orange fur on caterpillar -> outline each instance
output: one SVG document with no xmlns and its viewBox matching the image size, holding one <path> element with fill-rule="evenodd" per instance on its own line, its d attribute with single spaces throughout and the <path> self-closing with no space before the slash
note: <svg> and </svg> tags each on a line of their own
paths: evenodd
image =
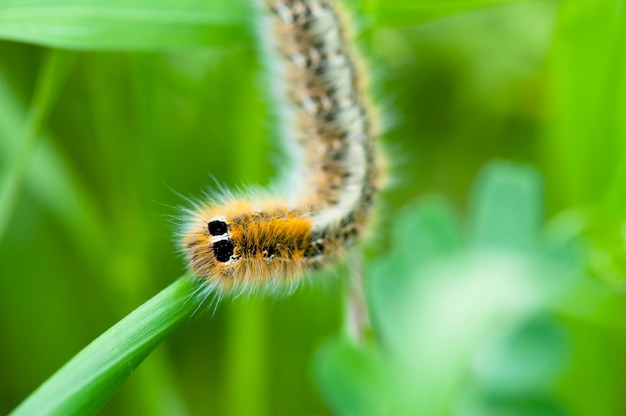
<svg viewBox="0 0 626 416">
<path fill-rule="evenodd" d="M 300 212 L 269 204 L 261 210 L 256 210 L 246 201 L 235 201 L 219 207 L 208 207 L 196 214 L 198 218 L 194 227 L 184 235 L 183 244 L 194 272 L 201 276 L 210 276 L 221 287 L 227 290 L 234 285 L 250 289 L 264 285 L 277 276 L 283 276 L 287 279 L 302 273 L 311 234 L 311 220 Z"/>
<path fill-rule="evenodd" d="M 379 171 L 373 140 L 377 133 L 374 112 L 364 94 L 365 77 L 338 5 L 332 0 L 267 0 L 268 20 L 266 36 L 274 52 L 272 56 L 282 76 L 275 77 L 282 82 L 285 142 L 292 155 L 294 168 L 286 187 L 274 198 L 264 198 L 252 195 L 228 196 L 196 207 L 185 222 L 181 244 L 191 271 L 206 282 L 206 288 L 223 293 L 249 293 L 255 291 L 274 291 L 281 288 L 293 289 L 303 275 L 331 264 L 344 257 L 347 250 L 356 244 L 370 220 L 379 179 Z"/>
</svg>

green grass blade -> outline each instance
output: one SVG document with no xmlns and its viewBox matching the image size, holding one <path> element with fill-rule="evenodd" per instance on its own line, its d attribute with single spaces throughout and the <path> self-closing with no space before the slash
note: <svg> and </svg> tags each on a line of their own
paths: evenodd
<svg viewBox="0 0 626 416">
<path fill-rule="evenodd" d="M 19 0 L 9 0 L 0 4 L 0 39 L 28 42 L 48 46 L 86 50 L 149 50 L 212 45 L 220 45 L 241 39 L 247 35 L 245 28 L 246 19 L 251 15 L 249 8 L 250 3 L 242 0 L 234 1 L 216 1 L 186 0 L 182 1 L 158 0 L 111 1 L 107 0 L 51 0 L 25 3 Z"/>
<path fill-rule="evenodd" d="M 551 99 L 550 140 L 545 141 L 550 171 L 558 185 L 557 201 L 560 205 L 597 203 L 605 197 L 607 189 L 612 185 L 620 189 L 624 183 L 620 158 L 624 158 L 623 138 L 626 133 L 626 124 L 623 114 L 626 107 L 626 42 L 626 13 L 619 0 L 601 1 L 589 1 L 565 2 L 561 8 L 551 59 L 551 80 L 549 93 Z M 620 202 L 620 213 L 624 204 Z"/>
<path fill-rule="evenodd" d="M 562 3 L 550 59 L 549 107 L 550 121 L 544 142 L 546 170 L 554 191 L 549 194 L 552 205 L 560 209 L 564 207 L 580 209 L 585 215 L 585 231 L 590 237 L 594 252 L 590 257 L 592 270 L 604 280 L 623 284 L 626 259 L 623 234 L 626 175 L 626 148 L 623 141 L 626 136 L 626 32 L 626 11 L 621 0 L 604 1 L 587 0 Z"/>
<path fill-rule="evenodd" d="M 45 0 L 34 3 L 17 0 L 9 0 L 0 5 L 0 39 L 33 43 L 46 46 L 85 50 L 160 50 L 184 47 L 214 45 L 223 46 L 246 38 L 249 18 L 253 15 L 251 6 L 254 2 L 243 0 L 185 0 L 181 1 L 165 0 L 143 0 L 121 1 L 97 0 Z M 468 10 L 516 3 L 529 0 L 450 0 L 446 1 L 371 0 L 362 2 L 363 11 L 374 15 L 379 24 L 385 26 L 401 26 L 414 25 Z"/>
<path fill-rule="evenodd" d="M 46 58 L 41 70 L 24 130 L 21 136 L 20 144 L 6 165 L 0 177 L 0 241 L 4 234 L 13 210 L 26 172 L 41 134 L 42 128 L 55 102 L 57 96 L 65 82 L 73 61 L 74 55 L 65 51 L 51 50 Z"/>
<path fill-rule="evenodd" d="M 89 414 L 95 411 L 110 398 L 144 359 L 172 329 L 189 317 L 192 312 L 198 307 L 200 299 L 191 295 L 197 283 L 187 276 L 183 276 L 112 327 L 86 347 L 41 386 L 17 408 L 13 411 L 12 415 L 48 415 Z"/>
<path fill-rule="evenodd" d="M 40 139 L 24 178 L 24 192 L 28 193 L 38 205 L 44 208 L 56 217 L 74 240 L 77 248 L 83 256 L 99 261 L 103 248 L 96 243 L 105 241 L 104 235 L 105 231 L 104 222 L 92 190 L 87 184 L 85 178 L 70 165 L 66 156 L 57 145 L 57 137 L 47 132 Z M 16 83 L 9 78 L 5 66 L 0 66 L 0 138 L 0 166 L 7 165 L 20 146 L 20 135 L 28 117 L 28 107 L 18 99 Z"/>
</svg>

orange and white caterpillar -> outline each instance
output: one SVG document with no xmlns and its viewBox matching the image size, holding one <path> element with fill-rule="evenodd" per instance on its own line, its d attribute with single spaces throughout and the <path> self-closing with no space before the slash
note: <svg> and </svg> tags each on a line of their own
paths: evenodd
<svg viewBox="0 0 626 416">
<path fill-rule="evenodd" d="M 189 211 L 182 233 L 181 244 L 192 273 L 205 281 L 204 289 L 222 294 L 267 291 L 294 287 L 303 275 L 333 263 L 344 257 L 347 250 L 356 243 L 369 221 L 378 185 L 377 159 L 373 140 L 376 135 L 373 112 L 364 94 L 364 76 L 340 9 L 334 0 L 265 0 L 265 6 L 269 12 L 269 39 L 282 70 L 281 89 L 285 90 L 285 105 L 292 117 L 285 121 L 287 146 L 294 152 L 292 179 L 286 193 L 277 197 L 266 195 L 225 195 Z"/>
</svg>

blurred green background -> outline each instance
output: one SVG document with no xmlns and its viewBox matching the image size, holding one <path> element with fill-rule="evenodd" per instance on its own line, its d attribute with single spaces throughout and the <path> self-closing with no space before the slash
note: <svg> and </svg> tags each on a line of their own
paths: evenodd
<svg viewBox="0 0 626 416">
<path fill-rule="evenodd" d="M 289 298 L 224 301 L 214 314 L 197 314 L 173 333 L 102 410 L 102 414 L 191 415 L 398 414 L 617 415 L 626 413 L 623 376 L 626 369 L 624 312 L 626 168 L 626 11 L 621 0 L 506 1 L 502 0 L 352 0 L 360 44 L 370 63 L 372 92 L 389 126 L 382 140 L 390 160 L 392 185 L 381 197 L 380 224 L 368 255 L 368 301 L 375 327 L 365 347 L 342 339 L 344 270 L 320 276 Z M 275 117 L 268 95 L 267 70 L 257 48 L 257 14 L 245 0 L 6 0 L 0 3 L 0 371 L 0 413 L 7 412 L 85 345 L 185 271 L 173 239 L 179 207 L 211 190 L 215 179 L 224 186 L 267 185 L 284 160 L 274 137 Z M 497 164 L 474 186 L 480 168 L 497 158 L 534 166 L 537 171 Z M 413 202 L 434 193 L 448 202 Z M 421 282 L 418 289 L 398 290 L 413 279 Z M 532 272 L 518 265 L 532 258 Z"/>
</svg>

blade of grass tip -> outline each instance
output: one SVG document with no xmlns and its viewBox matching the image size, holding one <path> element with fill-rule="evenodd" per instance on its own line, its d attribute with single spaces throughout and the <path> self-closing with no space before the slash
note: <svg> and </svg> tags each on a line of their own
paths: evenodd
<svg viewBox="0 0 626 416">
<path fill-rule="evenodd" d="M 125 381 L 135 369 L 164 338 L 167 334 L 191 315 L 198 306 L 201 298 L 192 295 L 198 283 L 188 276 L 183 276 L 127 316 L 104 333 L 81 351 L 56 373 L 43 384 L 12 412 L 11 416 L 30 415 L 48 415 L 91 414 L 101 407 Z"/>
<path fill-rule="evenodd" d="M 34 96 L 32 101 L 19 145 L 12 157 L 8 158 L 4 170 L 0 176 L 0 239 L 1 241 L 15 206 L 26 171 L 39 139 L 44 124 L 53 107 L 54 103 L 68 76 L 74 60 L 74 53 L 54 49 L 49 51 L 41 68 L 35 88 Z"/>
<path fill-rule="evenodd" d="M 355 343 L 355 345 L 361 345 L 365 340 L 366 332 L 370 327 L 370 321 L 369 314 L 366 303 L 363 276 L 363 258 L 359 255 L 355 255 L 350 259 L 351 263 L 348 272 L 348 280 L 344 296 L 344 330 L 347 339 Z"/>
</svg>

